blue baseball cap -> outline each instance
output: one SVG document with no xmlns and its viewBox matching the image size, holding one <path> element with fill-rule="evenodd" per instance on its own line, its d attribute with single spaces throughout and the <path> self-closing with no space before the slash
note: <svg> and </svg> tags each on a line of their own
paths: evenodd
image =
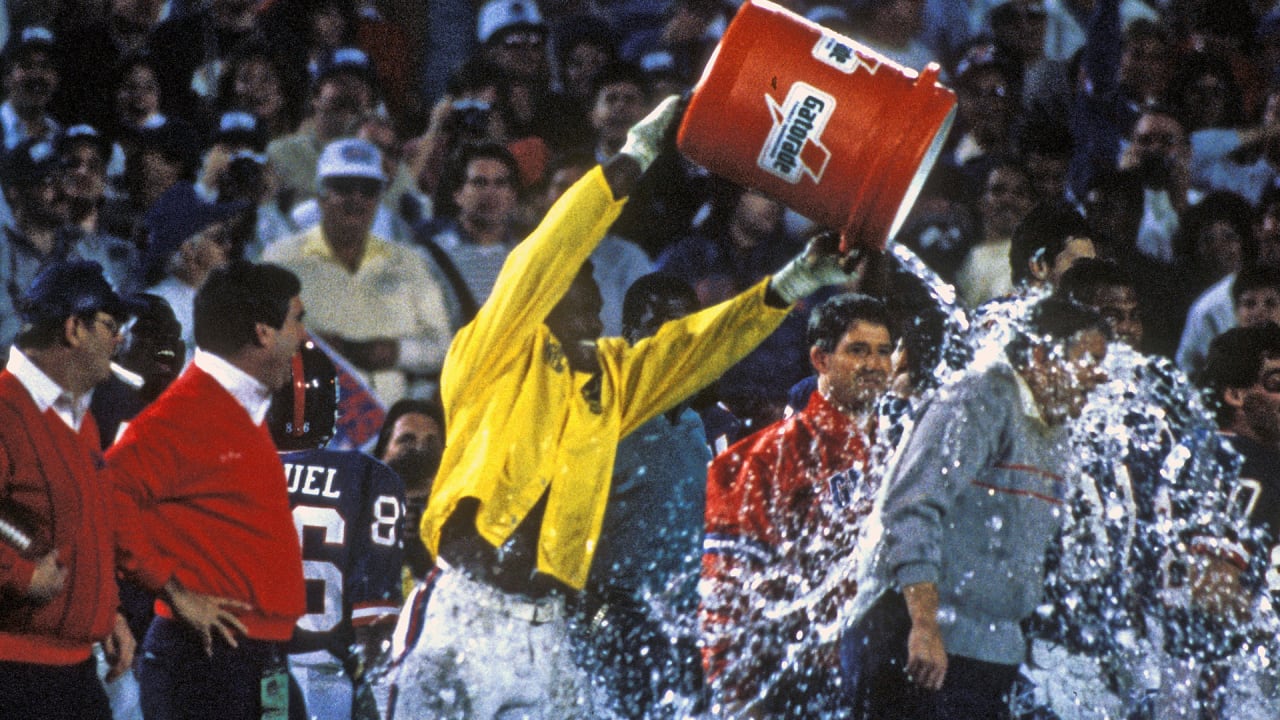
<svg viewBox="0 0 1280 720">
<path fill-rule="evenodd" d="M 25 326 L 33 326 L 52 321 L 57 322 L 71 316 L 103 311 L 122 321 L 135 314 L 142 308 L 140 304 L 117 294 L 105 277 L 101 265 L 96 262 L 81 260 L 64 260 L 47 265 L 41 269 L 20 301 L 19 313 Z"/>
</svg>

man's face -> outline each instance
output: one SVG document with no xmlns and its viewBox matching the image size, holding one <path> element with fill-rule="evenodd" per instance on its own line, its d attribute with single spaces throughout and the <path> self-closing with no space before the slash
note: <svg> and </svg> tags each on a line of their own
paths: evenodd
<svg viewBox="0 0 1280 720">
<path fill-rule="evenodd" d="M 1224 220 L 1218 220 L 1200 230 L 1195 249 L 1197 265 L 1213 277 L 1221 277 L 1240 270 L 1243 262 L 1243 240 L 1232 224 Z"/>
<path fill-rule="evenodd" d="M 1106 337 L 1100 330 L 1083 330 L 1054 349 L 1043 347 L 1036 349 L 1032 368 L 1024 375 L 1046 422 L 1051 425 L 1057 425 L 1079 416 L 1085 404 L 1088 394 L 1107 378 L 1100 367 L 1106 355 Z"/>
<path fill-rule="evenodd" d="M 1245 431 L 1253 435 L 1254 439 L 1269 445 L 1280 443 L 1280 358 L 1269 357 L 1265 359 L 1256 383 L 1241 394 L 1239 401 Z"/>
<path fill-rule="evenodd" d="M 99 309 L 92 318 L 84 322 L 83 331 L 79 335 L 78 350 L 84 364 L 84 373 L 88 384 L 83 391 L 106 379 L 110 374 L 110 364 L 119 349 L 122 340 L 120 320 Z"/>
<path fill-rule="evenodd" d="M 66 219 L 65 206 L 62 200 L 61 186 L 56 172 L 49 172 L 38 178 L 31 178 L 23 185 L 15 184 L 4 193 L 14 212 L 19 225 L 28 231 L 57 229 Z"/>
<path fill-rule="evenodd" d="M 158 111 L 160 100 L 160 87 L 155 75 L 149 67 L 140 65 L 129 70 L 117 88 L 116 97 L 116 109 L 119 118 L 129 127 L 136 126 Z"/>
<path fill-rule="evenodd" d="M 334 177 L 323 179 L 319 200 L 322 223 L 327 228 L 348 234 L 366 234 L 372 226 L 382 189 L 382 183 L 376 179 L 359 177 Z"/>
<path fill-rule="evenodd" d="M 819 388 L 829 400 L 845 411 L 862 411 L 870 409 L 876 398 L 886 391 L 892 371 L 892 358 L 894 347 L 888 328 L 880 324 L 858 320 L 848 329 L 830 353 L 815 346 L 810 351 L 811 360 L 819 375 Z"/>
<path fill-rule="evenodd" d="M 63 193 L 70 200 L 96 204 L 104 196 L 106 185 L 106 160 L 91 143 L 79 143 L 71 148 L 62 159 L 62 169 L 61 184 Z"/>
<path fill-rule="evenodd" d="M 571 367 L 576 370 L 589 372 L 596 371 L 594 342 L 603 334 L 603 325 L 599 317 L 603 302 L 599 288 L 590 272 L 584 269 L 579 272 L 570 288 L 548 315 L 545 323 L 560 343 Z"/>
<path fill-rule="evenodd" d="M 43 112 L 52 100 L 59 83 L 59 75 L 53 58 L 46 50 L 33 50 L 25 53 L 17 58 L 9 69 L 5 79 L 5 89 L 10 100 L 19 108 L 33 108 Z"/>
<path fill-rule="evenodd" d="M 353 73 L 340 72 L 325 79 L 321 84 L 313 101 L 313 108 L 317 118 L 317 122 L 322 123 L 334 134 L 342 134 L 354 132 L 357 123 L 361 117 L 371 111 L 373 99 L 372 90 L 364 80 Z"/>
<path fill-rule="evenodd" d="M 396 418 L 382 460 L 400 475 L 410 496 L 423 496 L 429 493 L 431 483 L 438 469 L 443 449 L 444 440 L 442 430 L 435 420 L 427 415 L 419 413 L 409 413 Z"/>
<path fill-rule="evenodd" d="M 402 152 L 401 146 L 393 129 L 383 123 L 365 123 L 357 134 L 358 138 L 366 140 L 378 148 L 381 157 L 383 171 L 387 178 L 393 179 L 398 175 Z"/>
<path fill-rule="evenodd" d="M 408 413 L 397 418 L 393 426 L 383 458 L 383 462 L 390 462 L 411 451 L 432 451 L 439 453 L 443 445 L 443 433 L 438 423 L 428 415 L 417 413 Z"/>
<path fill-rule="evenodd" d="M 546 48 L 546 31 L 536 27 L 518 27 L 500 33 L 497 37 L 491 38 L 487 47 L 488 56 L 492 62 L 504 71 L 516 77 L 539 80 L 546 79 L 548 72 L 548 60 Z"/>
<path fill-rule="evenodd" d="M 1136 350 L 1140 347 L 1144 330 L 1136 291 L 1133 287 L 1123 286 L 1106 286 L 1099 289 L 1095 295 L 1093 305 L 1109 324 L 1115 336 L 1120 340 Z"/>
<path fill-rule="evenodd" d="M 591 112 L 591 122 L 600 139 L 611 146 L 620 146 L 625 140 L 627 132 L 634 124 L 643 118 L 647 110 L 647 100 L 642 89 L 631 82 L 620 81 L 606 85 L 598 89 Z"/>
<path fill-rule="evenodd" d="M 1137 168 L 1141 173 L 1145 184 L 1149 186 L 1162 187 L 1168 183 L 1172 172 L 1182 163 L 1187 141 L 1185 131 L 1179 122 L 1171 116 L 1161 113 L 1149 113 L 1141 116 L 1134 125 L 1132 139 L 1137 161 Z"/>
<path fill-rule="evenodd" d="M 566 90 L 572 97 L 585 99 L 589 95 L 596 72 L 609 61 L 609 56 L 605 48 L 589 42 L 579 42 L 570 52 L 565 62 L 562 73 Z"/>
<path fill-rule="evenodd" d="M 151 309 L 139 314 L 129 333 L 130 337 L 127 347 L 121 354 L 120 361 L 123 366 L 141 375 L 150 382 L 153 378 L 167 385 L 181 370 L 186 348 L 181 336 L 181 326 L 170 309 Z"/>
<path fill-rule="evenodd" d="M 1033 191 L 1027 178 L 1024 174 L 1011 167 L 999 167 L 992 170 L 988 175 L 981 201 L 982 220 L 985 232 L 992 237 L 1009 237 L 1030 210 L 1034 201 Z"/>
<path fill-rule="evenodd" d="M 1259 327 L 1271 322 L 1280 326 L 1280 288 L 1261 287 L 1248 290 L 1241 293 L 1235 309 L 1238 327 Z"/>
<path fill-rule="evenodd" d="M 463 184 L 454 194 L 453 198 L 459 209 L 459 217 L 464 224 L 470 224 L 482 229 L 507 228 L 513 219 L 517 206 L 517 196 L 512 175 L 506 164 L 498 159 L 481 157 L 468 162 Z"/>
</svg>

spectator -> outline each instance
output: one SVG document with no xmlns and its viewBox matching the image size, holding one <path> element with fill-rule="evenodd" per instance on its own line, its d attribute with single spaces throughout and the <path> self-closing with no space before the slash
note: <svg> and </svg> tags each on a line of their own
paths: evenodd
<svg viewBox="0 0 1280 720">
<path fill-rule="evenodd" d="M 1078 211 L 1068 202 L 1060 200 L 1040 204 L 1032 208 L 1016 229 L 1011 239 L 1009 254 L 1012 281 L 1016 285 L 1051 291 L 1056 287 L 1063 274 L 1081 259 L 1097 257 L 1092 231 Z"/>
<path fill-rule="evenodd" d="M 252 114 L 264 125 L 269 140 L 275 140 L 294 132 L 301 120 L 304 96 L 295 90 L 304 82 L 303 74 L 269 46 L 265 40 L 252 40 L 238 47 L 227 60 L 227 66 L 221 76 L 217 107 L 222 111 L 241 110 Z"/>
<path fill-rule="evenodd" d="M 386 406 L 407 395 L 419 395 L 432 393 L 451 335 L 442 286 L 422 258 L 414 250 L 371 233 L 372 222 L 386 183 L 379 151 L 367 141 L 346 138 L 330 144 L 322 154 L 317 169 L 321 218 L 318 226 L 268 247 L 263 258 L 290 268 L 304 280 L 302 293 L 311 311 L 309 318 L 315 333 L 360 371 L 380 402 Z"/>
<path fill-rule="evenodd" d="M 1262 115 L 1258 123 L 1243 127 L 1227 126 L 1211 126 L 1194 131 L 1191 136 L 1191 181 L 1199 188 L 1206 191 L 1221 190 L 1232 191 L 1243 196 L 1251 203 L 1258 204 L 1267 188 L 1273 186 L 1280 175 L 1280 88 L 1267 93 Z M 1204 85 L 1206 93 L 1215 82 L 1210 75 L 1198 81 L 1197 87 Z"/>
<path fill-rule="evenodd" d="M 1097 366 L 1105 356 L 1109 329 L 1096 312 L 1050 298 L 1035 306 L 1027 332 L 1006 347 L 1007 361 L 976 368 L 924 406 L 887 477 L 877 513 L 884 533 L 869 533 L 876 546 L 874 560 L 861 567 L 853 617 L 856 623 L 842 638 L 841 658 L 848 699 L 857 718 L 996 718 L 1006 714 L 1006 701 L 1027 648 L 1020 625 L 1035 611 L 1042 590 L 1044 553 L 1061 521 L 1057 508 L 1065 494 L 1069 436 L 1065 423 L 1080 412 L 1085 394 L 1103 379 Z M 983 417 L 981 424 L 965 419 Z"/>
<path fill-rule="evenodd" d="M 1062 276 L 1057 286 L 1057 292 L 1085 306 L 1094 308 L 1107 322 L 1115 338 L 1141 353 L 1143 346 L 1144 321 L 1139 302 L 1139 291 L 1130 274 L 1114 261 L 1095 258 L 1088 258 L 1074 263 Z"/>
<path fill-rule="evenodd" d="M 424 581 L 432 567 L 432 560 L 417 530 L 431 492 L 442 454 L 445 434 L 443 410 L 437 402 L 406 398 L 398 401 L 389 408 L 375 445 L 374 456 L 391 467 L 404 482 L 407 503 L 404 526 L 408 531 L 403 539 L 405 545 L 404 558 L 407 571 L 406 583 Z"/>
<path fill-rule="evenodd" d="M 597 551 L 583 593 L 575 608 L 579 663 L 593 675 L 609 709 L 618 716 L 637 720 L 672 716 L 660 705 L 674 706 L 673 698 L 697 699 L 702 689 L 696 634 L 690 621 L 697 612 L 697 583 L 706 501 L 706 468 L 711 459 L 704 426 L 697 412 L 685 401 L 651 419 L 619 442 Z M 651 336 L 664 324 L 684 317 L 698 310 L 697 297 L 688 283 L 657 273 L 643 276 L 630 287 L 624 300 L 623 337 L 633 345 Z"/>
<path fill-rule="evenodd" d="M 49 265 L 30 285 L 20 306 L 23 329 L 0 377 L 0 393 L 4 397 L 0 444 L 7 458 L 0 480 L 6 523 L 17 521 L 31 545 L 0 543 L 0 585 L 7 600 L 0 607 L 0 621 L 5 628 L 0 646 L 0 714 L 8 717 L 112 719 L 112 714 L 91 656 L 93 642 L 103 642 L 111 665 L 110 681 L 129 669 L 136 641 L 118 610 L 113 529 L 117 524 L 98 449 L 96 424 L 88 409 L 93 387 L 109 375 L 109 363 L 120 342 L 119 330 L 130 312 L 93 263 L 71 262 Z"/>
<path fill-rule="evenodd" d="M 985 178 L 985 188 L 979 201 L 979 217 L 981 229 L 981 240 L 971 247 L 956 272 L 955 283 L 958 298 L 963 305 L 973 308 L 986 301 L 1008 293 L 1014 288 L 1009 268 L 1011 241 L 1014 232 L 1033 207 L 1034 196 L 1029 175 L 1022 164 L 1006 160 L 993 167 Z"/>
<path fill-rule="evenodd" d="M 290 210 L 294 204 L 316 195 L 316 168 L 322 150 L 337 139 L 353 135 L 359 122 L 374 109 L 376 90 L 367 56 L 356 48 L 343 48 L 322 67 L 314 83 L 311 100 L 311 115 L 296 132 L 273 141 L 267 146 L 267 153 L 280 181 L 279 191 L 282 209 Z"/>
<path fill-rule="evenodd" d="M 210 206 L 206 212 L 189 216 L 184 232 L 186 236 L 169 265 L 169 270 L 162 280 L 151 287 L 148 291 L 162 298 L 170 305 L 180 326 L 180 335 L 187 352 L 180 362 L 183 366 L 193 358 L 196 347 L 194 325 L 194 304 L 197 292 L 212 272 L 241 257 L 244 245 L 252 228 L 252 216 L 244 204 L 234 205 Z"/>
<path fill-rule="evenodd" d="M 81 13 L 59 30 L 60 45 L 64 54 L 65 67 L 75 69 L 61 78 L 60 88 L 54 101 L 55 116 L 101 129 L 114 128 L 114 76 L 117 66 L 124 58 L 145 51 L 149 35 L 160 22 L 167 19 L 171 6 L 162 0 L 110 0 L 106 5 L 106 16 L 100 20 L 86 17 Z"/>
<path fill-rule="evenodd" d="M 594 154 L 598 162 L 615 154 L 625 141 L 627 130 L 649 110 L 649 88 L 647 78 L 638 66 L 624 63 L 616 63 L 602 68 L 595 74 L 590 111 L 590 120 L 595 136 Z"/>
<path fill-rule="evenodd" d="M 47 140 L 25 140 L 3 156 L 3 182 L 5 198 L 14 215 L 14 224 L 2 228 L 5 240 L 0 246 L 0 251 L 5 257 L 0 268 L 6 291 L 0 305 L 0 347 L 9 347 L 20 330 L 19 310 L 23 293 L 32 283 L 41 267 L 50 262 L 65 259 L 69 250 L 57 235 L 64 219 L 59 212 L 60 189 L 58 183 L 59 162 L 53 145 Z"/>
<path fill-rule="evenodd" d="M 850 27 L 856 31 L 852 38 L 867 45 L 902 66 L 919 71 L 929 63 L 938 59 L 933 50 L 926 45 L 922 38 L 925 0 L 892 0 L 859 4 L 855 7 L 850 20 Z"/>
<path fill-rule="evenodd" d="M 61 130 L 61 126 L 50 114 L 51 106 L 60 81 L 59 50 L 52 33 L 45 27 L 29 27 L 23 29 L 6 48 L 4 60 L 4 103 L 0 105 L 0 130 L 3 134 L 4 151 L 11 151 L 25 140 L 41 140 L 52 141 Z"/>
<path fill-rule="evenodd" d="M 705 665 L 717 702 L 730 717 L 823 717 L 840 712 L 839 666 L 835 645 L 813 637 L 820 625 L 834 620 L 839 605 L 849 600 L 854 589 L 851 553 L 876 491 L 870 451 L 875 442 L 876 404 L 889 387 L 896 336 L 887 310 L 882 302 L 857 293 L 832 297 L 814 309 L 809 321 L 810 358 L 817 372 L 817 388 L 803 410 L 730 447 L 713 462 L 708 473 L 705 553 L 703 557 L 703 604 L 701 612 Z M 820 587 L 830 588 L 818 600 L 805 597 Z"/>
<path fill-rule="evenodd" d="M 500 271 L 517 240 L 515 224 L 519 207 L 520 193 L 518 166 L 510 152 L 496 143 L 462 147 L 452 159 L 436 198 L 437 211 L 441 219 L 419 228 L 416 234 L 418 244 L 423 245 L 447 276 L 451 265 L 463 282 L 464 288 L 453 283 L 452 308 L 478 307 L 488 298 Z M 451 314 L 456 327 L 468 320 L 460 310 Z"/>
<path fill-rule="evenodd" d="M 320 585 L 324 591 L 308 598 L 306 614 L 300 619 L 289 644 L 289 664 L 305 698 L 308 716 L 314 720 L 351 720 L 357 695 L 368 694 L 362 672 L 379 656 L 398 615 L 401 598 L 402 527 L 405 499 L 405 483 L 385 466 L 362 452 L 324 449 L 334 433 L 338 396 L 337 370 L 326 354 L 309 341 L 303 343 L 293 361 L 289 381 L 273 394 L 267 422 L 284 464 L 289 496 L 302 553 L 306 582 Z"/>
<path fill-rule="evenodd" d="M 398 243 L 411 242 L 412 232 L 410 228 L 430 216 L 430 199 L 415 189 L 416 185 L 401 162 L 402 146 L 388 118 L 371 114 L 361 121 L 356 136 L 373 144 L 379 151 L 383 165 L 383 172 L 388 181 L 375 216 L 372 231 L 379 236 Z M 308 229 L 320 223 L 319 203 L 313 198 L 296 205 L 291 212 L 292 223 L 298 228 Z"/>
<path fill-rule="evenodd" d="M 263 423 L 272 393 L 289 379 L 291 359 L 305 336 L 298 278 L 278 267 L 240 262 L 214 272 L 200 289 L 195 304 L 197 354 L 191 366 L 130 424 L 105 459 L 117 479 L 118 507 L 138 515 L 123 539 L 127 566 L 146 589 L 161 594 L 156 616 L 143 644 L 144 658 L 138 671 L 146 717 L 261 718 L 268 711 L 295 720 L 306 717 L 299 691 L 288 675 L 284 647 L 306 607 L 301 553 L 288 503 L 284 469 Z"/>
<path fill-rule="evenodd" d="M 962 170 L 974 189 L 981 188 L 996 164 L 1014 151 L 1015 129 L 1020 103 L 1012 73 L 991 42 L 979 40 L 972 43 L 952 70 L 952 81 L 957 94 L 955 127 L 947 139 L 941 161 Z"/>
<path fill-rule="evenodd" d="M 162 112 L 161 95 L 156 61 L 146 53 L 125 56 L 118 67 L 113 85 L 115 89 L 113 127 L 118 138 L 147 129 L 159 127 L 166 122 L 166 115 Z"/>
<path fill-rule="evenodd" d="M 588 577 L 619 439 L 720 373 L 782 322 L 787 305 L 825 284 L 851 280 L 817 244 L 777 275 L 729 302 L 664 326 L 655 336 L 631 348 L 622 340 L 599 339 L 599 295 L 583 262 L 621 208 L 621 200 L 652 162 L 677 115 L 677 98 L 670 97 L 634 129 L 622 153 L 575 184 L 535 233 L 516 249 L 491 298 L 452 344 L 443 382 L 448 441 L 421 530 L 429 550 L 444 562 L 421 623 L 421 634 L 400 665 L 397 714 L 441 716 L 456 711 L 447 695 L 466 699 L 473 714 L 489 718 L 501 707 L 558 717 L 593 714 L 585 694 L 586 682 L 570 663 L 563 594 L 581 591 Z M 512 409 L 543 418 L 545 422 L 511 422 Z M 551 426 L 563 429 L 550 443 L 537 440 Z M 482 427 L 491 439 L 485 442 L 453 441 L 477 437 Z M 442 694 L 439 687 L 460 687 L 456 693 Z"/>
<path fill-rule="evenodd" d="M 1219 612 L 1225 615 L 1231 633 L 1248 635 L 1251 642 L 1269 643 L 1271 639 L 1250 620 L 1250 609 L 1260 597 L 1263 603 L 1272 602 L 1277 591 L 1271 561 L 1280 542 L 1280 430 L 1280 329 L 1274 324 L 1229 329 L 1211 343 L 1202 381 L 1216 409 L 1222 435 L 1242 460 L 1238 477 L 1227 478 L 1234 524 L 1248 540 L 1242 546 L 1251 561 L 1243 573 L 1236 565 L 1221 569 L 1217 575 L 1206 578 L 1205 585 L 1216 593 Z M 1225 701 L 1232 691 L 1253 680 L 1247 671 L 1232 677 L 1225 662 L 1200 667 L 1197 680 L 1188 689 L 1203 692 L 1195 700 L 1226 717 L 1234 714 Z M 1264 697 L 1268 713 L 1275 710 L 1275 696 Z"/>
<path fill-rule="evenodd" d="M 1191 204 L 1189 167 L 1190 151 L 1185 131 L 1178 120 L 1166 108 L 1148 107 L 1138 118 L 1131 129 L 1130 142 L 1119 162 L 1118 169 L 1136 178 L 1143 189 L 1143 211 L 1136 238 L 1136 248 L 1141 254 L 1171 267 L 1175 261 L 1173 240 L 1178 231 L 1180 214 Z"/>
<path fill-rule="evenodd" d="M 255 4 L 249 0 L 212 0 L 208 5 L 190 13 L 173 16 L 163 22 L 152 32 L 148 45 L 156 64 L 158 82 L 165 112 L 192 123 L 198 123 L 214 101 L 221 73 L 233 49 L 256 29 Z"/>
<path fill-rule="evenodd" d="M 66 237 L 72 252 L 84 259 L 95 261 L 102 265 L 109 282 L 119 291 L 128 294 L 136 291 L 142 283 L 141 259 L 136 246 L 128 240 L 111 234 L 104 229 L 101 217 L 107 190 L 106 168 L 112 152 L 112 144 L 90 125 L 75 125 L 59 137 L 55 146 L 59 160 L 62 213 L 66 222 L 60 234 Z"/>
<path fill-rule="evenodd" d="M 767 274 L 780 268 L 797 246 L 785 233 L 782 224 L 783 207 L 779 202 L 757 191 L 722 184 L 720 191 L 713 199 L 710 214 L 694 235 L 683 238 L 660 255 L 655 265 L 657 270 L 677 276 L 693 285 L 703 307 L 711 306 L 747 289 Z M 785 388 L 807 375 L 803 313 L 797 313 L 788 318 L 780 328 L 719 380 L 717 392 L 733 414 L 749 424 L 752 431 L 780 419 L 785 402 Z"/>
<path fill-rule="evenodd" d="M 1232 295 L 1237 327 L 1258 327 L 1271 323 L 1280 324 L 1280 267 L 1256 266 L 1241 272 L 1232 286 Z"/>
<path fill-rule="evenodd" d="M 1235 325 L 1235 312 L 1232 299 L 1232 288 L 1239 274 L 1231 271 L 1198 296 L 1192 304 L 1187 314 L 1176 356 L 1179 367 L 1189 374 L 1194 374 L 1202 365 L 1212 339 Z M 1280 267 L 1280 223 L 1276 219 L 1280 214 L 1280 189 L 1270 187 L 1263 194 L 1251 224 L 1244 231 L 1232 215 L 1228 215 L 1223 222 L 1240 238 L 1253 237 L 1253 243 L 1242 243 L 1241 254 L 1243 266 L 1255 264 Z"/>
<path fill-rule="evenodd" d="M 434 196 L 440 184 L 444 167 L 458 149 L 467 145 L 489 143 L 508 144 L 511 119 L 508 101 L 509 85 L 497 67 L 483 60 L 475 59 L 462 66 L 448 81 L 448 93 L 437 102 L 431 112 L 428 126 L 422 135 L 410 141 L 408 164 L 422 191 Z"/>
</svg>

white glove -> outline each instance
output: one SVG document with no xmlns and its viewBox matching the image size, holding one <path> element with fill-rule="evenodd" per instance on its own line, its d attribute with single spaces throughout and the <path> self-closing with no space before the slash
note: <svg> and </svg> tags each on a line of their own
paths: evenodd
<svg viewBox="0 0 1280 720">
<path fill-rule="evenodd" d="M 804 251 L 791 260 L 770 279 L 770 287 L 788 304 L 792 304 L 825 286 L 851 284 L 859 278 L 863 262 L 840 256 L 838 249 L 839 238 L 833 233 L 824 233 L 809 241 Z M 845 266 L 852 268 L 846 272 Z"/>
<path fill-rule="evenodd" d="M 628 130 L 627 138 L 619 153 L 633 157 L 639 164 L 642 172 L 648 168 L 660 153 L 668 128 L 680 117 L 683 108 L 677 95 L 669 95 L 645 117 Z"/>
</svg>

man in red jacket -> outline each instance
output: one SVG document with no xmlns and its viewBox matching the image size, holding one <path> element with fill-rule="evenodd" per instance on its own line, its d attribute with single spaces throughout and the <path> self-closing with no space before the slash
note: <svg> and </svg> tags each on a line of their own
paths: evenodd
<svg viewBox="0 0 1280 720">
<path fill-rule="evenodd" d="M 0 378 L 0 546 L 0 718 L 82 718 L 110 720 L 111 712 L 91 655 L 93 643 L 102 641 L 112 666 L 108 679 L 115 679 L 131 665 L 135 641 L 118 609 L 110 493 L 104 479 L 96 424 L 88 409 L 92 388 L 106 378 L 130 309 L 111 288 L 97 263 L 76 261 L 51 264 L 37 276 L 20 307 L 22 326 Z"/>
<path fill-rule="evenodd" d="M 121 513 L 140 515 L 122 541 L 129 573 L 160 596 L 157 613 L 143 644 L 144 655 L 139 669 L 144 714 L 150 720 L 177 718 L 256 719 L 270 717 L 304 718 L 301 696 L 287 672 L 285 646 L 306 606 L 301 553 L 290 510 L 284 469 L 264 420 L 273 393 L 290 377 L 291 359 L 305 335 L 299 279 L 283 268 L 240 261 L 212 273 L 195 298 L 194 325 L 197 350 L 191 366 L 133 421 L 107 455 L 107 464 L 115 472 Z"/>
<path fill-rule="evenodd" d="M 846 562 L 875 491 L 870 455 L 877 418 L 876 406 L 888 387 L 897 332 L 882 301 L 850 292 L 829 299 L 813 310 L 807 327 L 811 361 L 817 372 L 817 388 L 803 410 L 733 445 L 711 463 L 708 474 L 701 613 L 706 673 L 718 704 L 732 717 L 809 718 L 833 713 L 839 702 L 835 643 L 817 638 L 819 625 L 833 621 L 836 607 L 852 588 L 827 574 Z M 826 584 L 834 586 L 824 594 L 816 589 Z"/>
</svg>

